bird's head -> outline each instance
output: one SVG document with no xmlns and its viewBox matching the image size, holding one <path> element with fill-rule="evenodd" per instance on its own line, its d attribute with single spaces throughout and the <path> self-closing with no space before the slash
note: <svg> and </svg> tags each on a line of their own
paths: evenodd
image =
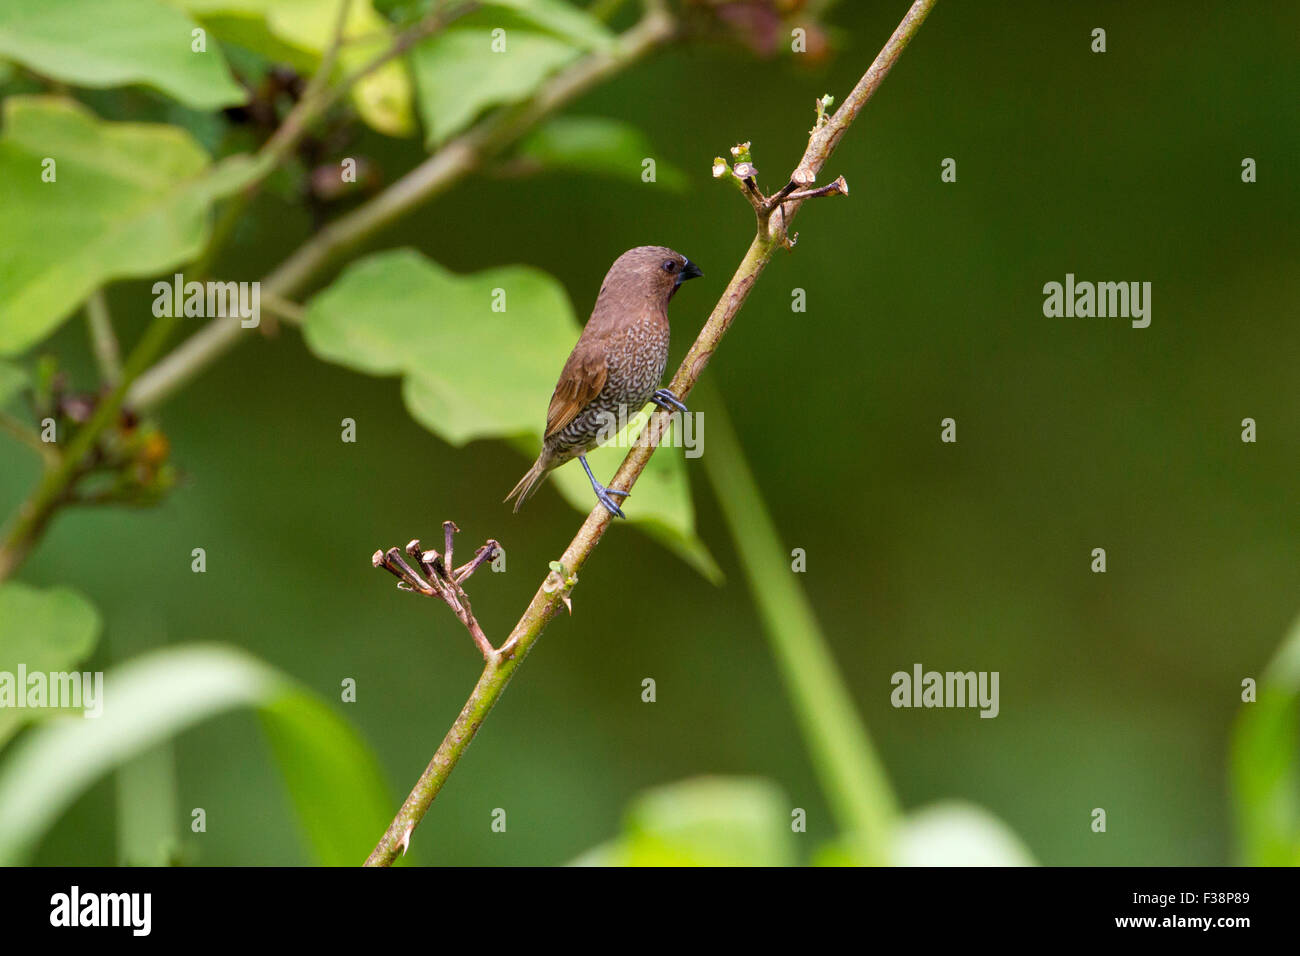
<svg viewBox="0 0 1300 956">
<path fill-rule="evenodd" d="M 685 256 L 669 248 L 660 246 L 642 246 L 627 251 L 616 260 L 606 277 L 605 285 L 632 289 L 665 307 L 683 282 L 702 275 L 701 270 Z"/>
</svg>

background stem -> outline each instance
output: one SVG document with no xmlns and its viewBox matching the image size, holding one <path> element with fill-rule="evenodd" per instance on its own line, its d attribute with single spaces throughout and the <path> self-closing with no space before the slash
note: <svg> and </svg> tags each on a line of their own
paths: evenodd
<svg viewBox="0 0 1300 956">
<path fill-rule="evenodd" d="M 102 381 L 109 385 L 116 384 L 120 379 L 122 371 L 120 348 L 111 320 L 103 287 L 92 292 L 86 304 L 87 320 L 93 351 L 100 370 Z"/>
<path fill-rule="evenodd" d="M 716 388 L 706 383 L 699 404 L 708 409 L 708 452 L 701 457 L 715 497 L 730 532 L 819 779 L 838 824 L 863 861 L 884 863 L 899 810 L 885 771 L 843 681 L 809 601 L 791 567 L 789 544 L 781 540 Z"/>
<path fill-rule="evenodd" d="M 74 433 L 67 449 L 54 466 L 45 472 L 33 493 L 19 508 L 6 529 L 0 549 L 0 581 L 5 580 L 23 560 L 67 494 L 100 436 L 118 417 L 132 382 L 160 352 L 179 322 L 179 317 L 159 317 L 152 322 L 126 361 L 120 382 L 96 406 L 91 418 Z"/>
</svg>

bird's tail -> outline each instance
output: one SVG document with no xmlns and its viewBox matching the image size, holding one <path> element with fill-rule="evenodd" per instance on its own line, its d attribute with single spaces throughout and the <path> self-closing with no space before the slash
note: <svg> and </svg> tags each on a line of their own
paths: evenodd
<svg viewBox="0 0 1300 956">
<path fill-rule="evenodd" d="M 515 499 L 513 512 L 518 512 L 524 503 L 536 490 L 546 476 L 550 469 L 543 463 L 543 456 L 539 456 L 537 460 L 506 497 L 505 502 Z"/>
</svg>

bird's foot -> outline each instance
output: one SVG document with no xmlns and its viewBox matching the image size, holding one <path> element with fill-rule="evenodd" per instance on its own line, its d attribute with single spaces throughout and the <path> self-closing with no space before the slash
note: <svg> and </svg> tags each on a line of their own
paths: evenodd
<svg viewBox="0 0 1300 956">
<path fill-rule="evenodd" d="M 579 455 L 579 460 L 590 481 L 597 498 L 604 507 L 615 517 L 626 518 L 625 514 L 611 496 L 618 495 L 625 498 L 630 495 L 630 491 L 625 491 L 607 488 L 596 480 L 587 462 L 585 455 Z"/>
<path fill-rule="evenodd" d="M 651 400 L 661 408 L 668 410 L 675 410 L 684 414 L 688 413 L 688 407 L 672 393 L 669 389 L 662 388 L 655 391 L 651 396 Z"/>
<path fill-rule="evenodd" d="M 597 498 L 604 507 L 614 516 L 620 518 L 626 518 L 625 514 L 611 496 L 614 495 L 620 495 L 625 497 L 631 493 L 607 488 L 596 484 L 594 488 Z"/>
</svg>

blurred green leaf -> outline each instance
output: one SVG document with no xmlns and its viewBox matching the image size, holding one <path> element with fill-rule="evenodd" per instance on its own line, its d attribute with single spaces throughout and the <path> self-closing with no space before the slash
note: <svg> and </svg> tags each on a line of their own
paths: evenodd
<svg viewBox="0 0 1300 956">
<path fill-rule="evenodd" d="M 247 47 L 277 62 L 283 62 L 306 74 L 317 69 L 333 39 L 341 0 L 174 0 L 224 41 Z M 359 80 L 349 94 L 358 114 L 370 127 L 391 136 L 407 136 L 414 132 L 411 83 L 402 62 L 394 58 Z M 390 47 L 393 37 L 389 22 L 374 9 L 371 0 L 352 0 L 343 33 L 345 42 L 338 55 L 334 79 L 341 79 L 368 64 Z"/>
<path fill-rule="evenodd" d="M 318 357 L 373 375 L 402 375 L 405 404 L 416 420 L 454 446 L 479 438 L 508 439 L 534 456 L 539 449 L 546 408 L 558 374 L 580 331 L 562 286 L 545 272 L 521 266 L 495 268 L 463 276 L 455 275 L 410 249 L 370 256 L 350 265 L 331 286 L 308 302 L 303 336 Z M 717 566 L 695 533 L 693 510 L 681 450 L 668 447 L 656 454 L 636 485 L 628 518 L 713 580 L 719 577 Z M 566 499 L 585 514 L 595 503 L 585 475 L 575 462 L 556 471 L 555 478 Z M 594 470 L 610 478 L 628 449 L 611 444 L 588 455 Z M 504 297 L 505 311 L 492 311 L 499 291 Z M 512 482 L 503 481 L 503 497 Z"/>
<path fill-rule="evenodd" d="M 561 116 L 532 132 L 519 146 L 518 157 L 536 163 L 544 169 L 557 169 L 602 175 L 641 182 L 643 159 L 654 158 L 654 150 L 647 137 L 636 127 L 626 122 L 600 117 Z M 688 181 L 683 172 L 664 160 L 656 159 L 656 183 L 675 191 L 683 189 Z"/>
<path fill-rule="evenodd" d="M 52 331 L 96 288 L 112 278 L 152 276 L 193 259 L 201 250 L 210 232 L 209 209 L 214 201 L 246 184 L 259 168 L 251 158 L 237 155 L 215 165 L 187 132 L 167 125 L 102 122 L 76 102 L 58 97 L 10 97 L 3 102 L 4 131 L 0 139 L 0 179 L 6 183 L 5 201 L 0 206 L 0 234 L 6 238 L 0 250 L 0 354 L 20 352 Z M 43 159 L 55 159 L 55 182 L 42 182 Z"/>
<path fill-rule="evenodd" d="M 625 866 L 793 866 L 796 856 L 791 820 L 792 807 L 777 785 L 760 778 L 702 777 L 655 788 L 638 797 L 629 810 L 622 836 L 574 860 L 576 865 Z"/>
<path fill-rule="evenodd" d="M 98 642 L 102 626 L 98 612 L 86 599 L 73 590 L 63 587 L 40 589 L 15 581 L 0 583 L 0 672 L 16 676 L 21 663 L 29 674 L 69 671 L 88 657 Z M 0 707 L 0 748 L 23 723 L 48 717 L 65 712 L 49 708 L 32 709 Z M 15 687 L 16 693 L 23 694 L 27 688 Z"/>
<path fill-rule="evenodd" d="M 216 109 L 245 102 L 246 93 L 232 78 L 220 49 L 210 43 L 204 53 L 191 52 L 192 31 L 197 25 L 183 12 L 158 0 L 42 0 L 0 4 L 0 57 L 8 57 L 45 76 L 82 86 L 97 88 L 137 84 L 149 85 L 195 109 Z"/>
<path fill-rule="evenodd" d="M 3 408 L 29 384 L 29 378 L 24 368 L 0 359 L 0 409 Z"/>
<path fill-rule="evenodd" d="M 87 787 L 107 771 L 209 717 L 239 706 L 256 708 L 267 731 L 316 859 L 324 865 L 359 864 L 385 827 L 391 807 L 375 757 L 349 724 L 324 702 L 276 670 L 235 648 L 197 645 L 146 654 L 110 672 L 105 678 L 103 715 L 97 719 L 65 719 L 44 724 L 17 742 L 0 767 L 0 866 L 25 861 L 42 836 Z"/>
<path fill-rule="evenodd" d="M 894 835 L 888 859 L 893 866 L 1034 866 L 1034 860 L 1022 841 L 1005 824 L 983 808 L 961 801 L 943 801 L 905 816 Z M 864 858 L 853 842 L 842 837 L 819 848 L 812 861 L 817 866 L 865 866 L 872 861 Z"/>
<path fill-rule="evenodd" d="M 282 694 L 260 708 L 259 716 L 289 790 L 300 821 L 319 860 L 326 865 L 361 865 L 387 827 L 395 807 L 390 801 L 380 765 L 367 742 L 317 696 L 299 692 Z"/>
<path fill-rule="evenodd" d="M 603 49 L 613 41 L 613 35 L 605 24 L 566 0 L 491 0 L 485 6 L 500 8 L 512 11 L 522 17 L 531 25 L 559 36 L 584 49 Z"/>
<path fill-rule="evenodd" d="M 1300 866 L 1300 620 L 1297 620 L 1258 682 L 1255 702 L 1244 702 L 1235 730 L 1231 758 L 1231 778 L 1244 863 L 1256 866 Z"/>
<path fill-rule="evenodd" d="M 526 99 L 546 78 L 581 56 L 584 48 L 504 9 L 488 8 L 458 19 L 455 23 L 419 44 L 411 53 L 419 99 L 419 111 L 425 130 L 427 145 L 432 148 L 467 126 L 488 107 Z M 504 29 L 505 51 L 493 52 L 492 30 Z"/>
<path fill-rule="evenodd" d="M 1034 864 L 1032 856 L 1019 838 L 1005 824 L 983 808 L 959 801 L 946 801 L 909 813 L 903 821 L 896 836 L 893 852 L 893 863 L 905 866 L 1030 866 Z"/>
</svg>

